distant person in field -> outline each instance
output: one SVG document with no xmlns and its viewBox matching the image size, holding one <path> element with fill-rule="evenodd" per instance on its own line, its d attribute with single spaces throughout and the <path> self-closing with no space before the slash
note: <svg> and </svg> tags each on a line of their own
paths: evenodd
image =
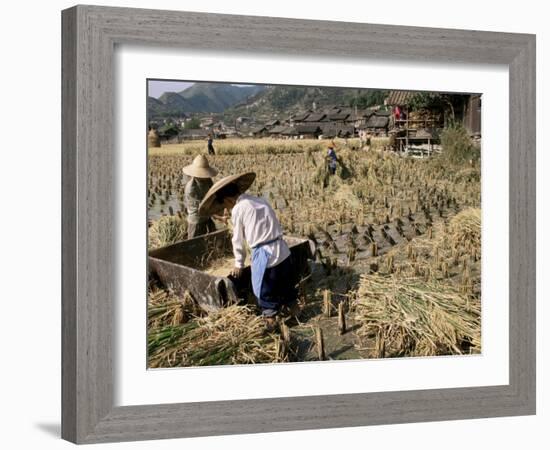
<svg viewBox="0 0 550 450">
<path fill-rule="evenodd" d="M 371 143 L 372 135 L 369 131 L 368 133 L 365 129 L 365 137 L 366 141 L 367 151 L 370 151 L 371 147 Z"/>
<path fill-rule="evenodd" d="M 265 199 L 245 193 L 256 177 L 256 173 L 250 172 L 226 177 L 214 184 L 201 203 L 199 211 L 204 215 L 218 214 L 225 209 L 231 214 L 231 222 L 233 226 L 232 246 L 235 259 L 235 266 L 231 274 L 236 279 L 242 278 L 246 255 L 246 244 L 251 250 L 252 287 L 268 329 L 276 328 L 277 318 L 283 308 L 288 308 L 291 315 L 297 315 L 299 311 L 297 303 L 297 292 L 290 250 L 283 238 L 282 228 L 273 209 Z"/>
<path fill-rule="evenodd" d="M 333 175 L 336 173 L 337 163 L 337 155 L 336 155 L 334 142 L 331 142 L 328 146 L 328 151 L 326 157 L 328 169 L 330 174 Z"/>
<path fill-rule="evenodd" d="M 210 216 L 204 216 L 199 213 L 199 206 L 206 194 L 213 184 L 212 178 L 218 174 L 217 170 L 209 166 L 207 158 L 203 155 L 198 155 L 193 161 L 193 163 L 183 168 L 183 173 L 189 176 L 190 180 L 186 184 L 184 190 L 184 202 L 187 212 L 188 234 L 188 239 L 212 232 L 216 230 L 215 224 Z"/>
<path fill-rule="evenodd" d="M 362 151 L 367 144 L 367 139 L 368 139 L 366 130 L 361 130 L 359 131 L 360 143 L 360 147 Z"/>
<path fill-rule="evenodd" d="M 215 155 L 215 150 L 213 144 L 213 138 L 212 134 L 208 134 L 207 144 L 208 152 L 209 155 Z"/>
</svg>

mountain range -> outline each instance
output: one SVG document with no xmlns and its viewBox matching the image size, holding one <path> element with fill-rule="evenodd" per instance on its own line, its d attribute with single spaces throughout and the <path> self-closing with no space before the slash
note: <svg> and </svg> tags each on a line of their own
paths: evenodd
<svg viewBox="0 0 550 450">
<path fill-rule="evenodd" d="M 247 104 L 238 104 L 226 110 L 224 114 L 225 118 L 230 120 L 240 116 L 248 116 L 257 119 L 264 119 L 272 117 L 286 118 L 290 114 L 312 109 L 323 109 L 334 105 L 343 106 L 350 106 L 354 99 L 384 92 L 375 90 L 333 87 L 318 87 L 284 86 L 268 86 L 254 97 L 249 98 Z M 373 97 L 371 104 L 377 104 L 379 99 Z"/>
<path fill-rule="evenodd" d="M 196 83 L 180 92 L 165 92 L 158 99 L 149 96 L 147 99 L 147 112 L 149 117 L 199 113 L 223 113 L 227 108 L 235 106 L 262 91 L 266 87 L 259 85 L 240 86 L 224 83 Z"/>
<path fill-rule="evenodd" d="M 258 120 L 265 120 L 275 117 L 283 119 L 294 113 L 317 108 L 321 109 L 335 105 L 346 106 L 356 105 L 361 108 L 382 104 L 387 92 L 379 90 L 335 87 L 313 87 L 270 85 L 235 85 L 223 83 L 196 83 L 181 92 L 167 92 L 157 99 L 148 96 L 148 117 L 201 113 L 223 113 L 225 122 L 232 123 L 238 116 L 246 116 Z"/>
</svg>

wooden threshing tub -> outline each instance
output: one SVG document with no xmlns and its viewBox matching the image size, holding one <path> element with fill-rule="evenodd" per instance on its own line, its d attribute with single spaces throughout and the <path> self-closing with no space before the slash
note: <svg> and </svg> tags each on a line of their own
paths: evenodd
<svg viewBox="0 0 550 450">
<path fill-rule="evenodd" d="M 187 290 L 204 310 L 214 310 L 246 298 L 251 291 L 251 277 L 250 266 L 246 267 L 242 279 L 236 280 L 223 276 L 218 276 L 207 273 L 205 261 L 232 255 L 231 234 L 225 229 L 150 251 L 148 259 L 148 269 L 151 276 L 156 277 L 164 286 L 173 290 L 176 294 L 183 295 Z M 295 276 L 290 282 L 297 283 L 301 278 L 309 273 L 308 260 L 312 258 L 312 251 L 310 247 L 310 242 L 306 239 L 285 236 L 284 239 L 289 246 L 293 260 Z"/>
</svg>

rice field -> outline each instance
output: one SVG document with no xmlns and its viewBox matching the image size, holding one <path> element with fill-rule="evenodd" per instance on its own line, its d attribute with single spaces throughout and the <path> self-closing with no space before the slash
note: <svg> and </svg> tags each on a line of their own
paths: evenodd
<svg viewBox="0 0 550 450">
<path fill-rule="evenodd" d="M 324 160 L 327 142 L 316 140 L 229 139 L 214 142 L 217 153 L 208 160 L 220 172 L 216 179 L 239 172 L 254 171 L 258 175 L 249 192 L 270 200 L 287 235 L 306 237 L 315 242 L 316 250 L 311 276 L 300 285 L 301 314 L 296 322 L 289 321 L 278 333 L 264 334 L 253 304 L 228 308 L 208 316 L 189 299 L 178 299 L 161 287 L 151 285 L 149 299 L 149 366 L 155 367 L 368 358 L 424 356 L 480 353 L 481 349 L 481 259 L 480 163 L 450 163 L 443 155 L 424 159 L 413 159 L 382 151 L 384 140 L 374 141 L 370 151 L 360 150 L 358 140 L 334 140 L 339 161 L 336 176 L 328 176 Z M 157 248 L 182 239 L 186 233 L 182 169 L 200 152 L 206 153 L 205 142 L 188 142 L 151 149 L 149 153 L 148 176 L 149 248 Z M 209 269 L 220 275 L 231 268 L 231 261 L 218 261 Z"/>
</svg>

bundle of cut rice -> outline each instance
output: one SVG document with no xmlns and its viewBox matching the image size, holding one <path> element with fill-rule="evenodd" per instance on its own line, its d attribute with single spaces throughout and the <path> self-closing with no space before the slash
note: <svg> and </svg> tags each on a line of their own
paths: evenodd
<svg viewBox="0 0 550 450">
<path fill-rule="evenodd" d="M 168 367 L 236 364 L 245 364 L 280 361 L 280 354 L 276 336 L 265 334 L 265 326 L 261 317 L 257 316 L 246 306 L 233 305 L 219 310 L 201 318 L 197 318 L 187 323 L 174 326 L 170 325 L 150 331 L 148 337 L 149 367 Z"/>
<path fill-rule="evenodd" d="M 453 286 L 432 281 L 428 282 L 419 278 L 403 278 L 373 274 L 362 276 L 355 303 L 356 319 L 362 326 L 358 333 L 364 342 L 373 338 L 377 339 L 374 354 L 379 357 L 394 356 L 425 356 L 449 354 L 460 354 L 480 351 L 481 341 L 481 333 L 480 302 L 462 294 Z"/>
</svg>

